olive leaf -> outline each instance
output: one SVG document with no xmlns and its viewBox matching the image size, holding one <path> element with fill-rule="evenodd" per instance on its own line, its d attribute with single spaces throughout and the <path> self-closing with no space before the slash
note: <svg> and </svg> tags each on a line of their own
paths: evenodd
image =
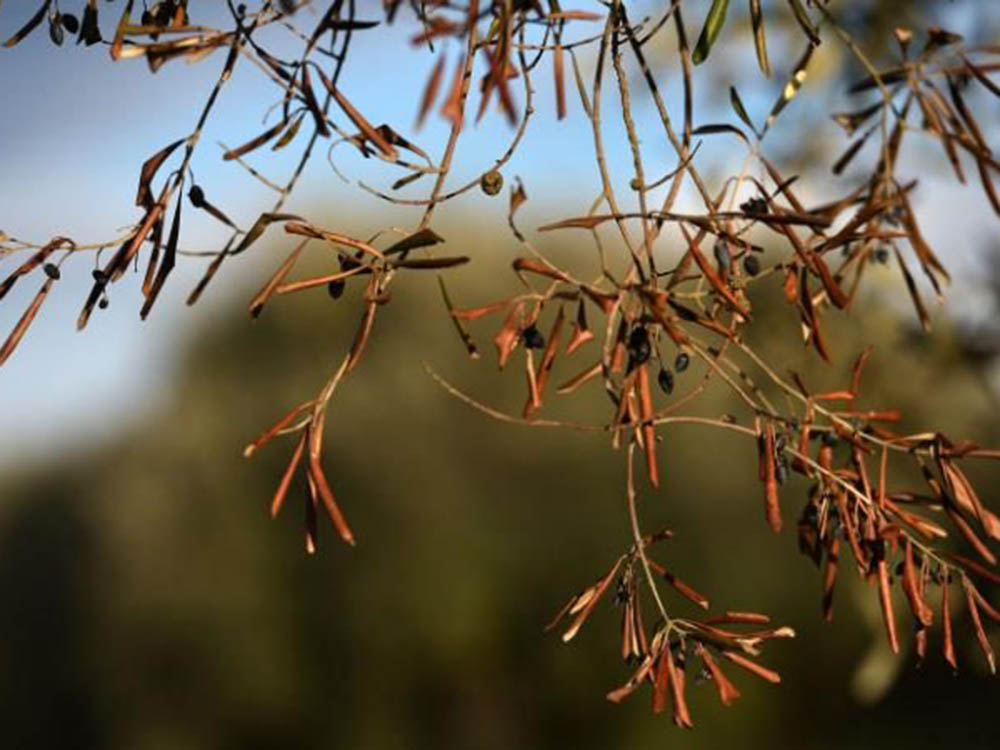
<svg viewBox="0 0 1000 750">
<path fill-rule="evenodd" d="M 725 24 L 728 7 L 728 0 L 713 0 L 712 4 L 692 57 L 693 63 L 697 65 L 705 61 L 722 28 Z"/>
</svg>

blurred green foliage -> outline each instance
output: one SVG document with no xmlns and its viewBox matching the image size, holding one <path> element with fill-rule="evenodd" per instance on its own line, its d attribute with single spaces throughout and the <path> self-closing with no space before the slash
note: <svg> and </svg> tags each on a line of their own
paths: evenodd
<svg viewBox="0 0 1000 750">
<path fill-rule="evenodd" d="M 449 326 L 431 274 L 403 287 L 379 319 L 367 357 L 334 402 L 328 419 L 325 466 L 360 543 L 349 550 L 322 526 L 320 554 L 308 559 L 302 550 L 300 486 L 277 523 L 266 522 L 266 506 L 292 446 L 280 440 L 246 462 L 239 451 L 248 439 L 317 388 L 351 336 L 357 309 L 317 291 L 273 302 L 257 322 L 234 313 L 191 342 L 166 407 L 107 444 L 20 469 L 3 481 L 0 514 L 0 729 L 5 747 L 214 748 L 654 748 L 673 742 L 702 747 L 996 747 L 991 711 L 997 684 L 986 679 L 971 638 L 963 636 L 958 680 L 943 667 L 935 629 L 928 663 L 918 670 L 911 654 L 888 659 L 872 590 L 844 575 L 833 626 L 820 623 L 820 576 L 797 551 L 794 524 L 808 485 L 796 477 L 782 492 L 787 531 L 775 537 L 764 522 L 753 442 L 700 427 L 678 426 L 663 431 L 665 488 L 640 497 L 644 528 L 672 527 L 678 534 L 655 555 L 712 600 L 713 608 L 762 610 L 798 630 L 799 639 L 771 644 L 763 661 L 784 675 L 779 687 L 731 670 L 744 698 L 723 710 L 710 683 L 692 687 L 693 734 L 650 714 L 648 691 L 614 707 L 602 697 L 629 675 L 616 656 L 618 613 L 605 601 L 570 646 L 541 628 L 570 595 L 597 577 L 629 542 L 623 483 L 624 460 L 603 435 L 523 428 L 491 421 L 448 396 L 423 372 L 423 360 L 491 405 L 518 411 L 524 397 L 521 373 L 496 373 L 489 342 L 491 322 L 473 325 L 485 357 L 470 363 Z M 978 376 L 947 331 L 919 339 L 872 294 L 845 316 L 827 316 L 828 333 L 843 367 L 824 367 L 797 342 L 798 322 L 774 279 L 753 289 L 761 349 L 818 388 L 843 386 L 850 361 L 867 342 L 877 346 L 865 382 L 864 405 L 900 407 L 913 430 L 933 425 L 957 437 L 996 442 L 995 412 Z M 484 260 L 461 271 L 461 305 L 496 298 L 495 274 L 511 259 L 487 234 L 445 225 L 441 232 Z M 554 412 L 599 419 L 607 404 L 596 381 L 578 411 L 549 396 Z M 735 406 L 714 387 L 698 408 L 717 416 Z M 998 506 L 988 480 L 997 468 L 972 466 L 986 503 Z M 556 382 L 584 367 L 593 351 L 557 364 Z M 702 373 L 694 364 L 679 383 L 681 392 Z M 670 607 L 690 613 L 689 604 L 668 593 Z M 968 636 L 964 613 L 955 628 Z"/>
</svg>

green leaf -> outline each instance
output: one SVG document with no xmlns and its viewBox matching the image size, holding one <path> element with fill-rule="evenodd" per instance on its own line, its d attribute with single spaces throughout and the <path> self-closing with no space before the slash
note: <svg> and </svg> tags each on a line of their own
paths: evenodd
<svg viewBox="0 0 1000 750">
<path fill-rule="evenodd" d="M 712 4 L 692 57 L 694 64 L 700 64 L 707 58 L 710 50 L 725 23 L 728 6 L 728 0 L 713 0 Z"/>
<path fill-rule="evenodd" d="M 292 123 L 272 147 L 272 151 L 277 151 L 290 143 L 294 139 L 300 128 L 305 114 L 303 111 Z"/>
<path fill-rule="evenodd" d="M 735 112 L 739 117 L 750 129 L 756 135 L 757 131 L 735 87 L 731 86 L 729 91 L 731 104 Z"/>
</svg>

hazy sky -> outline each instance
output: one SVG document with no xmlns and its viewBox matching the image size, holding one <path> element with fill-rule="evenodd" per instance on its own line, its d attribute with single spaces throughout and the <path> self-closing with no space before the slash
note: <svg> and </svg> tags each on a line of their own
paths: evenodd
<svg viewBox="0 0 1000 750">
<path fill-rule="evenodd" d="M 151 77 L 143 59 L 112 63 L 104 46 L 53 46 L 43 28 L 16 47 L 0 53 L 0 230 L 35 243 L 63 233 L 82 243 L 109 239 L 140 217 L 133 203 L 140 164 L 161 146 L 188 134 L 224 60 L 220 52 L 192 66 L 175 60 Z M 227 305 L 246 306 L 233 292 L 259 283 L 265 266 L 274 265 L 266 242 L 254 247 L 255 258 L 225 266 L 204 300 L 190 309 L 182 301 L 205 268 L 202 259 L 182 259 L 149 320 L 140 323 L 138 277 L 113 285 L 110 309 L 96 313 L 84 333 L 75 332 L 75 318 L 90 287 L 91 253 L 65 263 L 63 277 L 19 349 L 0 371 L 0 463 L 27 458 L 44 459 L 47 451 L 88 443 L 113 433 L 127 417 L 164 402 L 180 343 Z M 550 68 L 545 63 L 537 74 L 536 114 L 521 152 L 504 172 L 524 177 L 529 195 L 557 197 L 566 204 L 553 217 L 585 212 L 597 189 L 591 137 L 570 81 L 570 119 L 555 122 Z M 256 69 L 244 63 L 226 89 L 208 125 L 193 166 L 210 199 L 246 227 L 274 198 L 233 162 L 222 162 L 218 139 L 234 146 L 264 130 L 266 109 L 281 95 Z M 425 50 L 394 51 L 413 30 L 405 9 L 393 29 L 357 34 L 341 89 L 373 122 L 390 122 L 407 136 L 413 136 L 414 105 L 436 58 Z M 927 206 L 925 233 L 952 265 L 972 269 L 969 260 L 997 230 L 978 186 L 959 191 L 949 178 L 920 191 L 918 206 Z M 358 215 L 386 209 L 384 204 L 343 183 L 326 164 L 325 146 L 316 156 L 291 207 L 323 205 L 323 225 L 362 232 L 366 224 Z M 459 154 L 463 177 L 479 174 L 512 136 L 501 118 L 492 113 L 478 129 L 470 126 Z M 349 177 L 385 187 L 400 175 L 373 167 L 345 146 L 333 152 L 338 167 Z M 187 210 L 182 246 L 216 250 L 226 234 L 210 221 Z M 0 338 L 5 337 L 40 283 L 35 277 L 20 283 L 0 305 Z M 250 160 L 272 179 L 284 181 L 298 152 L 294 144 L 276 155 L 264 148 Z M 765 114 L 781 81 L 759 81 L 744 94 L 754 114 Z M 21 25 L 31 3 L 5 3 L 0 11 L 0 37 L 5 38 Z M 668 171 L 673 163 L 666 141 L 649 138 L 643 143 L 652 172 Z M 434 115 L 417 141 L 434 156 L 440 153 L 447 127 Z M 752 44 L 721 66 L 725 74 L 754 77 Z M 796 137 L 808 99 L 793 104 L 780 126 Z M 733 118 L 728 112 L 701 106 L 699 122 Z M 444 42 L 449 79 L 459 52 L 454 42 Z M 720 159 L 742 159 L 740 151 L 713 142 Z M 393 224 L 412 225 L 420 215 L 396 210 Z M 614 173 L 628 183 L 628 159 L 613 162 Z M 963 238 L 950 234 L 955 214 L 963 215 Z M 620 136 L 620 125 L 608 116 L 609 142 Z M 428 187 L 419 182 L 407 195 L 422 198 Z M 15 261 L 0 259 L 0 277 L 6 276 Z M 616 102 L 612 85 L 605 86 L 608 108 Z M 368 17 L 381 19 L 380 4 L 372 4 Z M 831 124 L 825 134 L 842 138 Z M 309 29 L 313 22 L 306 14 L 301 26 Z M 678 101 L 668 87 L 668 101 Z"/>
</svg>

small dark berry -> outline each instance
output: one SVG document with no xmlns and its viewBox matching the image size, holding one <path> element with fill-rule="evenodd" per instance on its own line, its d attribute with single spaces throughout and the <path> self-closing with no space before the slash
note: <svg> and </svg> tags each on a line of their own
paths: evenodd
<svg viewBox="0 0 1000 750">
<path fill-rule="evenodd" d="M 757 275 L 761 269 L 759 257 L 749 252 L 743 257 L 743 267 L 747 274 L 753 277 Z"/>
<path fill-rule="evenodd" d="M 684 352 L 679 352 L 675 358 L 674 367 L 678 373 L 684 372 L 690 366 L 690 358 L 688 354 Z"/>
<path fill-rule="evenodd" d="M 99 308 L 103 310 L 107 308 L 109 304 L 109 300 L 107 298 L 103 298 L 101 299 L 100 299 L 98 304 Z"/>
<path fill-rule="evenodd" d="M 92 275 L 96 283 L 102 284 L 106 283 L 108 279 L 107 276 L 103 270 L 95 268 L 92 272 Z"/>
<path fill-rule="evenodd" d="M 43 267 L 44 271 L 48 277 L 54 280 L 58 280 L 61 274 L 58 267 L 51 263 L 46 263 Z"/>
<path fill-rule="evenodd" d="M 832 432 L 824 432 L 822 436 L 822 441 L 824 445 L 831 447 L 836 447 L 838 440 L 836 434 Z"/>
<path fill-rule="evenodd" d="M 498 170 L 494 169 L 483 174 L 480 181 L 480 185 L 481 189 L 486 195 L 493 196 L 497 195 L 501 191 L 503 184 L 503 176 Z"/>
<path fill-rule="evenodd" d="M 58 14 L 54 14 L 50 17 L 49 32 L 51 41 L 58 46 L 62 46 L 64 39 L 64 31 Z"/>
<path fill-rule="evenodd" d="M 352 257 L 348 256 L 341 256 L 340 261 L 340 267 L 342 271 L 348 271 L 358 267 L 360 264 L 357 260 Z"/>
<path fill-rule="evenodd" d="M 635 348 L 648 341 L 648 333 L 644 326 L 637 326 L 630 332 L 628 344 L 629 348 Z"/>
<path fill-rule="evenodd" d="M 651 352 L 647 343 L 644 348 L 630 352 L 628 362 L 627 371 L 631 372 L 638 367 L 644 364 L 650 359 Z"/>
<path fill-rule="evenodd" d="M 616 586 L 616 592 L 615 603 L 618 605 L 622 605 L 628 600 L 629 596 L 628 588 L 623 578 L 619 576 Z"/>
<path fill-rule="evenodd" d="M 155 21 L 157 25 L 166 27 L 171 21 L 175 11 L 175 2 L 171 1 L 158 3 L 156 7 Z"/>
<path fill-rule="evenodd" d="M 328 282 L 328 292 L 331 298 L 335 299 L 339 299 L 342 295 L 345 289 L 346 285 L 345 279 L 338 279 Z"/>
<path fill-rule="evenodd" d="M 875 252 L 875 260 L 879 263 L 884 265 L 888 262 L 889 258 L 889 252 L 887 248 L 883 247 L 879 247 Z"/>
<path fill-rule="evenodd" d="M 189 191 L 188 196 L 192 204 L 196 208 L 203 208 L 205 204 L 205 197 L 203 189 L 197 185 L 193 185 Z"/>
<path fill-rule="evenodd" d="M 767 214 L 769 209 L 768 201 L 762 197 L 754 197 L 749 199 L 740 205 L 740 210 L 747 214 Z"/>
<path fill-rule="evenodd" d="M 658 377 L 658 385 L 668 396 L 672 393 L 674 386 L 674 378 L 672 373 L 668 369 L 664 368 L 660 370 Z"/>
<path fill-rule="evenodd" d="M 65 13 L 60 14 L 60 20 L 63 27 L 71 34 L 76 34 L 79 29 L 79 21 L 73 14 Z"/>
<path fill-rule="evenodd" d="M 776 461 L 776 479 L 778 483 L 783 485 L 786 481 L 788 477 L 789 469 L 786 458 L 783 456 Z"/>
<path fill-rule="evenodd" d="M 714 244 L 713 249 L 716 261 L 722 271 L 728 271 L 731 265 L 731 256 L 728 245 L 725 239 L 720 237 Z"/>
<path fill-rule="evenodd" d="M 545 345 L 545 337 L 540 333 L 535 325 L 530 325 L 522 331 L 522 339 L 525 347 L 529 349 L 542 349 Z"/>
<path fill-rule="evenodd" d="M 630 355 L 631 361 L 629 368 L 630 370 L 637 366 L 641 365 L 648 361 L 651 355 L 651 347 L 647 330 L 641 326 L 632 330 L 628 343 L 628 350 Z"/>
</svg>

